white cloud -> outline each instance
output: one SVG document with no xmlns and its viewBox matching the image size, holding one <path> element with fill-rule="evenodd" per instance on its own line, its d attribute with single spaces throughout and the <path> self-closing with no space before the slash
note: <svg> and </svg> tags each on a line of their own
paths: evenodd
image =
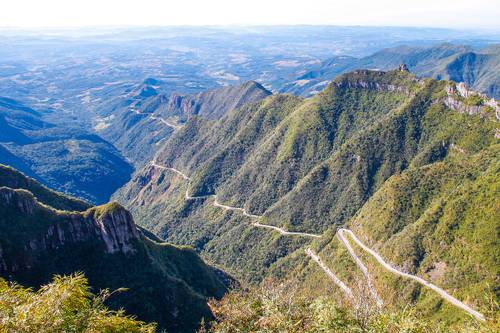
<svg viewBox="0 0 500 333">
<path fill-rule="evenodd" d="M 308 24 L 361 25 L 387 25 L 480 28 L 491 27 L 500 28 L 500 7 L 499 0 L 415 0 L 408 1 L 398 0 L 268 0 L 132 0 L 2 0 L 0 7 L 0 26 L 37 27 L 61 27 L 103 25 L 189 25 Z"/>
</svg>

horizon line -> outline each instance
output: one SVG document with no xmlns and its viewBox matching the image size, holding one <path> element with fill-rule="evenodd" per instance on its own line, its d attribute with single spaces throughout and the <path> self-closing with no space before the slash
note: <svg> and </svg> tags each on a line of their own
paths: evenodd
<svg viewBox="0 0 500 333">
<path fill-rule="evenodd" d="M 235 24 L 229 23 L 227 24 L 139 24 L 118 24 L 102 25 L 98 24 L 61 26 L 55 25 L 26 26 L 6 25 L 0 25 L 0 30 L 25 30 L 29 31 L 36 30 L 52 30 L 50 31 L 65 30 L 92 29 L 129 29 L 152 28 L 230 28 L 268 28 L 291 27 L 317 27 L 360 28 L 377 28 L 422 29 L 448 30 L 457 31 L 491 31 L 500 32 L 500 25 L 496 26 L 438 26 L 416 25 L 405 25 L 351 24 L 317 24 L 309 23 L 287 24 L 278 23 L 256 24 Z"/>
</svg>

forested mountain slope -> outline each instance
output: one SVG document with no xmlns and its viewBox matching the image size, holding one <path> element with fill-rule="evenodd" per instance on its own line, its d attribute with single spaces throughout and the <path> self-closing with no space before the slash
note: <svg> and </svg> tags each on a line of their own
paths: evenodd
<svg viewBox="0 0 500 333">
<path fill-rule="evenodd" d="M 50 282 L 55 274 L 66 275 L 83 271 L 95 293 L 104 288 L 115 290 L 121 288 L 127 289 L 112 295 L 107 304 L 115 309 L 124 308 L 126 312 L 148 322 L 157 322 L 160 328 L 173 332 L 194 332 L 202 318 L 211 319 L 211 313 L 206 303 L 209 297 L 221 297 L 225 292 L 230 279 L 222 272 L 205 264 L 192 249 L 166 244 L 137 228 L 129 212 L 117 203 L 91 207 L 80 201 L 52 191 L 10 168 L 2 167 L 0 171 L 0 223 L 2 230 L 0 237 L 0 276 L 27 286 L 37 287 Z M 51 203 L 59 209 L 52 208 Z"/>
<path fill-rule="evenodd" d="M 294 268 L 302 272 L 308 267 L 304 250 L 313 239 L 324 251 L 321 255 L 333 256 L 336 243 L 328 244 L 337 227 L 350 224 L 364 209 L 374 214 L 387 211 L 382 204 L 373 204 L 373 200 L 389 187 L 394 177 L 416 174 L 415 179 L 424 182 L 423 171 L 445 165 L 448 169 L 450 180 L 434 193 L 407 197 L 408 211 L 387 212 L 398 226 L 386 230 L 382 223 L 389 223 L 386 219 L 365 221 L 371 227 L 385 229 L 387 239 L 398 239 L 397 234 L 403 227 L 431 208 L 435 200 L 447 197 L 448 190 L 468 175 L 466 166 L 454 173 L 453 161 L 462 155 L 488 154 L 483 168 L 498 178 L 498 169 L 493 168 L 498 159 L 498 105 L 449 81 L 421 80 L 404 70 L 385 72 L 360 70 L 340 76 L 321 93 L 307 100 L 287 95 L 276 95 L 233 111 L 219 121 L 191 120 L 169 140 L 158 154 L 154 165 L 150 165 L 137 172 L 130 183 L 114 196 L 133 211 L 140 224 L 173 242 L 192 245 L 204 255 L 246 281 L 258 282 L 267 276 L 282 277 L 293 276 Z M 432 245 L 432 234 L 423 233 L 414 238 L 427 246 L 426 251 L 419 252 L 406 243 L 396 244 L 401 260 L 418 257 L 404 264 L 404 268 L 420 274 L 433 265 L 438 266 L 442 256 L 448 256 L 449 264 L 462 262 L 453 239 L 441 248 Z M 457 268 L 445 286 L 450 288 L 461 281 L 468 281 L 461 290 L 466 298 L 471 295 L 468 287 L 479 283 L 478 290 L 487 291 L 487 282 L 495 291 L 494 262 L 483 273 L 462 279 L 461 274 L 468 274 L 470 267 L 483 265 L 481 256 L 469 257 L 468 268 Z M 486 215 L 476 221 L 478 230 L 496 230 L 498 221 L 498 208 L 480 210 Z M 257 226 L 251 214 L 258 215 L 259 223 L 324 236 L 320 238 L 281 234 L 274 230 Z M 481 241 L 480 251 L 498 252 L 498 244 L 489 238 Z M 464 246 L 463 251 L 473 250 L 477 242 L 458 242 Z M 469 163 L 470 173 L 480 173 L 481 164 Z M 387 240 L 371 234 L 369 240 L 382 244 Z M 477 297 L 470 301 L 483 309 L 487 305 Z M 416 188 L 426 192 L 428 186 L 439 186 L 431 182 Z M 419 296 L 406 290 L 404 295 L 419 301 Z M 452 223 L 463 228 L 466 222 L 458 218 Z M 347 276 L 349 272 L 345 267 L 339 264 L 335 266 Z M 486 192 L 491 201 L 485 200 L 486 205 L 494 204 L 492 193 Z M 221 209 L 222 204 L 246 210 Z M 472 206 L 470 214 L 480 214 L 476 206 Z M 355 232 L 365 236 L 361 225 Z M 444 304 L 435 298 L 437 308 Z"/>
<path fill-rule="evenodd" d="M 206 119 L 219 119 L 229 111 L 239 107 L 249 102 L 256 102 L 272 94 L 259 84 L 252 81 L 240 85 L 217 88 L 195 94 L 185 95 L 175 93 L 167 94 L 158 93 L 155 89 L 154 81 L 150 79 L 131 93 L 131 97 L 108 103 L 112 111 L 96 128 L 99 134 L 114 144 L 126 156 L 136 164 L 141 165 L 150 160 L 154 153 L 161 145 L 167 139 L 188 120 L 196 116 Z"/>
<path fill-rule="evenodd" d="M 447 291 L 452 295 L 485 316 L 487 324 L 498 329 L 498 269 L 500 261 L 500 250 L 497 233 L 500 210 L 496 199 L 499 193 L 499 144 L 494 144 L 477 152 L 453 146 L 443 160 L 437 162 L 408 169 L 389 178 L 381 187 L 345 225 L 349 229 L 388 263 L 400 271 L 415 275 Z M 387 270 L 368 253 L 356 244 L 350 241 L 355 252 L 365 264 L 384 307 L 396 311 L 413 303 L 419 316 L 454 326 L 470 318 L 468 314 L 446 301 L 434 291 L 410 279 L 401 277 Z M 328 267 L 360 297 L 374 304 L 373 296 L 366 287 L 366 279 L 338 236 L 338 226 L 332 226 L 319 240 L 310 245 Z M 300 276 L 304 278 L 302 285 L 305 290 L 310 290 L 309 285 L 316 285 L 315 292 L 317 296 L 326 291 L 341 299 L 346 297 L 343 291 L 332 286 L 332 282 L 318 266 L 303 260 L 303 253 L 299 250 L 274 266 L 272 274 L 278 276 Z M 474 331 L 484 332 L 478 328 Z"/>
<path fill-rule="evenodd" d="M 113 146 L 98 136 L 70 124 L 53 124 L 45 121 L 42 113 L 25 106 L 10 98 L 0 98 L 0 162 L 14 167 L 55 189 L 78 196 L 96 203 L 106 202 L 114 191 L 128 181 L 133 170 L 131 165 L 127 162 Z"/>
<path fill-rule="evenodd" d="M 26 176 L 14 168 L 0 164 L 0 185 L 14 189 L 24 189 L 30 192 L 41 202 L 56 209 L 62 210 L 79 211 L 83 211 L 91 207 L 91 204 L 76 198 L 75 198 L 53 191 L 31 178 Z"/>
</svg>

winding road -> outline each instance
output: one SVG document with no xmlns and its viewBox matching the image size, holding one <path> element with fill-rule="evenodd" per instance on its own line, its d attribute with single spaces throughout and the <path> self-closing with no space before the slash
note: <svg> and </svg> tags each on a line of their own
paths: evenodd
<svg viewBox="0 0 500 333">
<path fill-rule="evenodd" d="M 378 263 L 387 270 L 397 275 L 411 279 L 435 291 L 443 298 L 452 304 L 470 314 L 479 320 L 485 321 L 485 317 L 480 313 L 474 310 L 454 297 L 449 294 L 444 290 L 429 282 L 415 275 L 410 274 L 400 271 L 389 264 L 376 252 L 370 248 L 360 241 L 352 231 L 348 229 L 339 229 L 338 233 L 341 237 L 345 239 L 344 234 L 346 234 L 358 245 L 375 258 Z"/>
<path fill-rule="evenodd" d="M 275 226 L 262 224 L 257 222 L 252 223 L 255 227 L 266 228 L 274 230 L 278 232 L 283 235 L 296 236 L 306 237 L 315 238 L 320 238 L 323 236 L 316 234 L 307 233 L 301 232 L 291 232 Z"/>
<path fill-rule="evenodd" d="M 186 188 L 185 197 L 186 200 L 200 200 L 209 198 L 213 197 L 215 199 L 213 205 L 228 211 L 237 211 L 241 212 L 245 216 L 254 219 L 261 219 L 263 216 L 249 213 L 246 209 L 238 207 L 229 206 L 218 202 L 216 194 L 209 195 L 197 196 L 191 196 Z M 292 236 L 297 236 L 313 238 L 320 238 L 322 235 L 300 232 L 295 232 L 287 231 L 282 228 L 275 226 L 263 224 L 255 221 L 252 225 L 259 228 L 264 228 L 273 230 L 278 232 L 283 235 Z M 164 170 L 169 170 L 174 172 L 181 176 L 185 180 L 190 180 L 189 176 L 177 169 L 160 165 L 154 160 L 149 164 L 156 168 Z"/>
<path fill-rule="evenodd" d="M 337 237 L 347 250 L 352 258 L 353 258 L 356 264 L 360 269 L 365 277 L 366 278 L 368 287 L 372 296 L 375 300 L 378 307 L 380 308 L 384 305 L 376 290 L 374 286 L 370 275 L 367 268 L 361 260 L 356 254 L 352 247 L 350 245 L 348 241 L 344 236 L 344 231 L 348 229 L 340 229 L 337 233 Z"/>
<path fill-rule="evenodd" d="M 164 170 L 169 170 L 174 172 L 181 176 L 184 180 L 190 180 L 190 178 L 185 174 L 178 170 L 174 168 L 167 167 L 157 164 L 154 160 L 149 164 L 155 168 L 156 168 Z"/>
<path fill-rule="evenodd" d="M 351 246 L 347 238 L 348 236 L 365 251 L 375 258 L 378 263 L 385 269 L 396 275 L 411 279 L 435 291 L 443 298 L 452 304 L 468 313 L 481 321 L 485 321 L 485 317 L 480 313 L 476 311 L 449 294 L 444 290 L 429 282 L 415 275 L 400 271 L 389 264 L 376 252 L 368 247 L 360 241 L 352 231 L 341 227 L 337 232 L 337 236 L 339 240 L 345 247 L 365 277 L 371 294 L 376 301 L 378 307 L 382 307 L 383 303 L 374 286 L 370 275 L 367 268 Z M 343 290 L 350 299 L 354 299 L 352 290 L 333 273 L 309 247 L 305 251 L 307 255 L 317 263 L 320 267 L 341 290 Z M 245 216 L 254 219 L 261 219 L 262 215 L 255 215 L 250 213 L 243 208 L 230 206 L 219 203 L 216 194 L 200 196 L 190 196 L 187 189 L 185 195 L 185 200 L 199 200 L 214 197 L 213 205 L 222 209 L 241 212 Z M 315 238 L 321 238 L 321 235 L 308 233 L 287 231 L 279 227 L 270 225 L 262 224 L 257 221 L 252 225 L 259 228 L 271 229 L 278 232 L 282 235 Z M 179 175 L 185 180 L 190 180 L 189 176 L 177 169 L 160 165 L 154 159 L 150 165 L 156 168 L 164 170 L 169 170 Z"/>
<path fill-rule="evenodd" d="M 173 128 L 174 130 L 178 130 L 182 128 L 182 126 L 171 123 L 162 118 L 152 115 L 154 114 L 141 112 L 134 108 L 132 108 L 131 111 L 139 115 L 145 115 L 149 116 L 150 119 L 159 121 L 166 125 L 167 126 Z"/>
</svg>

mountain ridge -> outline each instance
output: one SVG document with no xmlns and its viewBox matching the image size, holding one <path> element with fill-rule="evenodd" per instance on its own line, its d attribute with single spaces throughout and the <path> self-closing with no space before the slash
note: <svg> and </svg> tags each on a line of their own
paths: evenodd
<svg viewBox="0 0 500 333">
<path fill-rule="evenodd" d="M 152 158 L 162 141 L 167 139 L 190 118 L 195 117 L 214 120 L 221 118 L 227 112 L 244 104 L 258 101 L 272 94 L 258 83 L 253 81 L 249 81 L 240 85 L 216 88 L 195 94 L 180 94 L 176 93 L 166 94 L 156 94 L 149 96 L 129 99 L 125 105 L 113 113 L 113 119 L 102 129 L 98 131 L 100 135 L 112 142 L 130 159 L 135 163 L 141 165 Z"/>
<path fill-rule="evenodd" d="M 498 71 L 499 58 L 498 45 L 494 45 L 480 49 L 474 49 L 468 46 L 445 43 L 431 46 L 401 46 L 384 49 L 373 54 L 362 58 L 352 58 L 343 56 L 333 57 L 324 61 L 316 68 L 298 77 L 293 81 L 284 85 L 279 90 L 283 92 L 289 92 L 308 97 L 322 90 L 327 82 L 344 73 L 363 68 L 378 70 L 387 70 L 395 67 L 403 63 L 420 78 L 430 77 L 438 79 L 445 79 L 463 83 L 475 90 L 486 94 L 491 98 L 499 98 L 498 86 L 500 85 L 495 75 Z"/>
</svg>

